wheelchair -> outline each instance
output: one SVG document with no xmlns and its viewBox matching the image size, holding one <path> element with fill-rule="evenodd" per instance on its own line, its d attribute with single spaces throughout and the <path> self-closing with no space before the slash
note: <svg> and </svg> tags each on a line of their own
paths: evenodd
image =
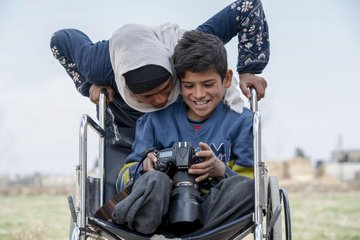
<svg viewBox="0 0 360 240">
<path fill-rule="evenodd" d="M 119 171 L 122 167 L 118 159 L 125 159 L 131 150 L 132 139 L 134 139 L 134 129 L 119 129 L 123 138 L 117 147 L 110 144 L 105 144 L 105 130 L 106 89 L 103 89 L 100 94 L 98 113 L 98 123 L 85 114 L 81 118 L 79 136 L 79 162 L 76 166 L 76 181 L 75 194 L 67 196 L 71 214 L 70 233 L 69 239 L 74 240 L 96 239 L 129 240 L 161 239 L 198 240 L 242 239 L 253 234 L 253 239 L 258 240 L 265 239 L 270 240 L 291 239 L 291 224 L 289 198 L 286 190 L 279 187 L 277 177 L 268 175 L 266 165 L 261 156 L 261 119 L 255 90 L 251 88 L 251 108 L 254 114 L 253 125 L 255 200 L 253 212 L 234 221 L 217 227 L 201 234 L 187 234 L 180 237 L 166 232 L 157 232 L 152 235 L 147 235 L 136 232 L 127 228 L 96 217 L 95 212 L 116 193 L 115 188 L 115 182 Z M 87 164 L 87 135 L 89 127 L 99 136 L 99 177 L 88 177 Z"/>
</svg>

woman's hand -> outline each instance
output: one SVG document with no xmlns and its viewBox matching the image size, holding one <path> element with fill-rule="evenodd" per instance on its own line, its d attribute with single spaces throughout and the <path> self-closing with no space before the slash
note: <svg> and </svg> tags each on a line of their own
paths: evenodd
<svg viewBox="0 0 360 240">
<path fill-rule="evenodd" d="M 102 88 L 106 88 L 107 90 L 107 103 L 109 103 L 113 101 L 113 97 L 115 94 L 115 92 L 111 87 L 107 86 L 98 86 L 93 84 L 90 88 L 89 91 L 89 97 L 92 102 L 98 105 L 99 102 L 100 92 Z"/>
<path fill-rule="evenodd" d="M 265 90 L 267 86 L 267 83 L 265 79 L 254 74 L 250 73 L 244 73 L 239 75 L 240 81 L 239 86 L 241 90 L 246 97 L 250 99 L 251 98 L 251 94 L 249 88 L 254 87 L 257 93 L 257 100 L 259 100 L 265 96 Z"/>
</svg>

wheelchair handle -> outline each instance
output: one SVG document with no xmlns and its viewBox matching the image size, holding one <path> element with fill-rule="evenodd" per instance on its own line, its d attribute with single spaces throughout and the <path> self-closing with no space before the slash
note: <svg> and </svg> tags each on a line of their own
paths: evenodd
<svg viewBox="0 0 360 240">
<path fill-rule="evenodd" d="M 250 103 L 250 107 L 253 112 L 259 111 L 258 110 L 258 106 L 257 93 L 255 89 L 256 88 L 250 88 L 251 96 Z"/>
</svg>

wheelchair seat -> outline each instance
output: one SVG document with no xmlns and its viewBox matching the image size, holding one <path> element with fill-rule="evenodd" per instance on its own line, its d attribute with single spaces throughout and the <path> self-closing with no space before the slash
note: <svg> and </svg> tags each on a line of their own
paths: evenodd
<svg viewBox="0 0 360 240">
<path fill-rule="evenodd" d="M 204 232 L 196 232 L 185 235 L 178 237 L 168 232 L 157 231 L 154 235 L 149 235 L 141 234 L 126 227 L 122 226 L 93 217 L 89 217 L 88 221 L 92 226 L 96 227 L 100 230 L 110 235 L 115 235 L 119 239 L 134 240 L 159 239 L 174 239 L 191 240 L 189 239 L 198 240 L 202 239 L 211 240 L 230 239 L 234 236 L 236 236 L 243 232 L 247 230 L 251 231 L 254 224 L 253 219 L 253 213 L 249 213 L 249 214 L 231 222 L 221 225 L 211 230 Z"/>
</svg>

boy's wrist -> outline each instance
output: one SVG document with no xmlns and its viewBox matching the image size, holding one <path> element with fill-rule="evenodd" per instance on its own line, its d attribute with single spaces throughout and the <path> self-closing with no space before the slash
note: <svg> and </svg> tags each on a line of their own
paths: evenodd
<svg viewBox="0 0 360 240">
<path fill-rule="evenodd" d="M 218 159 L 217 158 L 218 165 L 218 169 L 219 169 L 218 173 L 220 173 L 215 177 L 219 180 L 223 180 L 222 179 L 226 178 L 226 167 L 227 167 L 225 163 Z"/>
</svg>

